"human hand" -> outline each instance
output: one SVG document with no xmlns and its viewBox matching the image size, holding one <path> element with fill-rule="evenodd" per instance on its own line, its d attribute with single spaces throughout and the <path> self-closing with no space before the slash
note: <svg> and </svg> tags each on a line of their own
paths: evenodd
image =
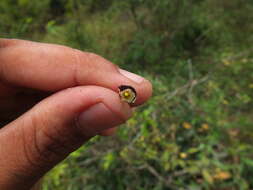
<svg viewBox="0 0 253 190">
<path fill-rule="evenodd" d="M 120 69 L 108 61 L 97 55 L 91 53 L 87 53 L 63 46 L 19 40 L 0 39 L 0 121 L 15 120 L 0 128 L 0 189 L 6 190 L 20 189 L 30 189 L 36 182 L 43 175 L 93 136 L 100 135 L 112 135 L 116 129 L 115 127 L 125 122 L 131 115 L 131 108 L 128 104 L 121 101 L 117 92 L 118 86 L 123 85 L 129 85 L 135 88 L 138 95 L 134 106 L 142 104 L 151 96 L 152 90 L 151 84 L 146 80 L 139 76 Z"/>
</svg>

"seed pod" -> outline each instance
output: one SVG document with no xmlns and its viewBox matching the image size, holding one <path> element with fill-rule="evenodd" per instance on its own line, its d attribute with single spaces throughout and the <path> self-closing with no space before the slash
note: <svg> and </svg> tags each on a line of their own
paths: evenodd
<svg viewBox="0 0 253 190">
<path fill-rule="evenodd" d="M 122 85 L 118 87 L 119 91 L 119 95 L 121 100 L 130 104 L 133 104 L 135 102 L 137 95 L 136 91 L 133 87 L 125 85 Z"/>
</svg>

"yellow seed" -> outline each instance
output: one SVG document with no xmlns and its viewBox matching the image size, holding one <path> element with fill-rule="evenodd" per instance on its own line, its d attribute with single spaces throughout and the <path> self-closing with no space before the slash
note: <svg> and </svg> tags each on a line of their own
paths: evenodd
<svg viewBox="0 0 253 190">
<path fill-rule="evenodd" d="M 124 97 L 129 97 L 130 96 L 129 92 L 124 92 Z"/>
</svg>

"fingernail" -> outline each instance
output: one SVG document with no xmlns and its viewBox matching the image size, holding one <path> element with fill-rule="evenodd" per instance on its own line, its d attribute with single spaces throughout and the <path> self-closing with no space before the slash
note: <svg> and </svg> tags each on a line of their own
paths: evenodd
<svg viewBox="0 0 253 190">
<path fill-rule="evenodd" d="M 135 74 L 122 69 L 119 69 L 119 72 L 126 77 L 133 81 L 137 83 L 141 83 L 144 79 L 144 78 L 140 76 Z"/>
<path fill-rule="evenodd" d="M 92 135 L 96 135 L 102 131 L 106 129 L 114 127 L 123 123 L 125 123 L 123 122 L 131 116 L 126 114 L 126 112 L 122 111 L 123 116 L 119 118 L 119 114 L 113 112 L 102 103 L 98 103 L 89 108 L 79 115 L 78 120 L 78 125 L 86 136 Z"/>
</svg>

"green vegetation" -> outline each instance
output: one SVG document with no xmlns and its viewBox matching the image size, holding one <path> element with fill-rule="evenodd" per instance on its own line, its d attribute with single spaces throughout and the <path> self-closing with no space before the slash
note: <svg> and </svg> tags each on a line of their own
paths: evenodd
<svg viewBox="0 0 253 190">
<path fill-rule="evenodd" d="M 249 0 L 130 0 L 85 0 L 46 0 L 40 1 L 18 0 L 0 0 L 0 32 L 2 37 L 18 38 L 62 44 L 99 54 L 128 70 L 138 73 L 150 79 L 154 86 L 154 94 L 152 99 L 145 105 L 139 108 L 133 118 L 126 124 L 120 128 L 116 136 L 110 137 L 97 137 L 74 153 L 47 175 L 43 189 L 66 190 L 114 190 L 147 190 L 151 189 L 158 190 L 200 190 L 204 189 L 225 190 L 242 190 L 253 189 L 253 52 L 253 2 Z"/>
</svg>

